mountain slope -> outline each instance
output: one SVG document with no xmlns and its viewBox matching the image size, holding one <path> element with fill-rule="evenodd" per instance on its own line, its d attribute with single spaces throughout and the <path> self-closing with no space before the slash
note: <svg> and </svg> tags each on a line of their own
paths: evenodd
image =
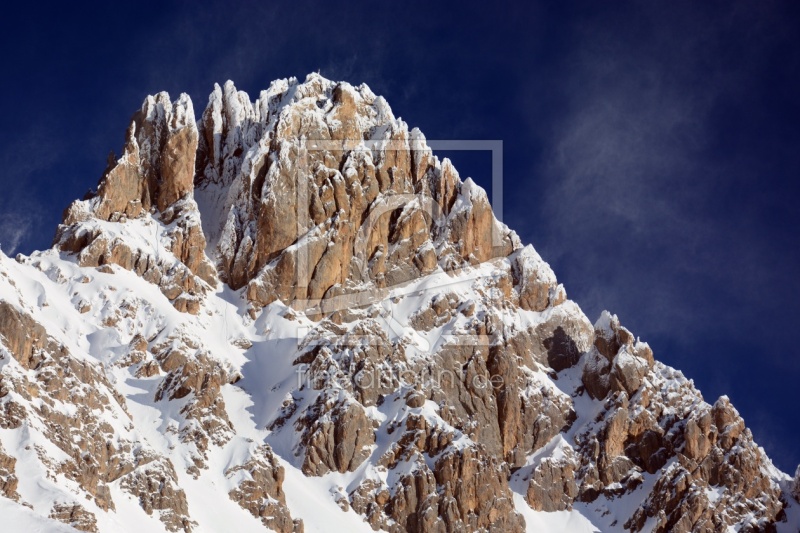
<svg viewBox="0 0 800 533">
<path fill-rule="evenodd" d="M 571 300 L 541 257 L 494 217 L 485 192 L 431 152 L 422 133 L 394 117 L 387 103 L 364 86 L 335 83 L 313 74 L 304 81 L 277 80 L 253 102 L 229 82 L 215 88 L 199 121 L 186 94 L 173 102 L 165 92 L 148 98 L 130 123 L 122 156 L 110 163 L 95 192 L 68 207 L 51 250 L 0 260 L 0 491 L 16 530 L 72 528 L 83 531 L 222 531 L 234 524 L 241 531 L 598 531 L 798 531 L 800 482 L 775 469 L 726 397 L 708 405 L 689 379 L 654 359 L 651 349 L 606 312 L 593 324 Z"/>
</svg>

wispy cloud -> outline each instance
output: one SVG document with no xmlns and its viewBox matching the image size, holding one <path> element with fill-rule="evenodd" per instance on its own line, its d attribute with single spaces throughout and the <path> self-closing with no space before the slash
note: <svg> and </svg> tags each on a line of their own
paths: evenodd
<svg viewBox="0 0 800 533">
<path fill-rule="evenodd" d="M 62 179 L 53 167 L 65 157 L 65 142 L 46 133 L 47 129 L 34 122 L 26 129 L 18 132 L 14 140 L 2 146 L 0 150 L 0 166 L 3 170 L 2 180 L 3 190 L 0 200 L 0 244 L 4 253 L 12 254 L 18 251 L 30 251 L 33 247 L 47 245 L 47 239 L 42 239 L 41 226 L 43 219 L 51 223 L 47 217 L 57 216 L 58 210 L 54 207 L 53 212 L 43 213 L 39 197 L 42 193 L 41 187 L 47 187 L 47 181 Z M 44 180 L 41 175 L 52 171 L 52 176 Z M 52 235 L 53 226 L 47 228 L 46 233 Z"/>
<path fill-rule="evenodd" d="M 729 392 L 759 439 L 784 469 L 797 462 L 797 454 L 780 443 L 793 441 L 796 415 L 780 407 L 791 404 L 792 385 L 800 368 L 800 354 L 793 336 L 797 323 L 796 303 L 800 293 L 797 275 L 796 216 L 779 191 L 796 191 L 783 183 L 793 179 L 794 158 L 780 155 L 787 143 L 778 130 L 765 140 L 772 118 L 746 121 L 748 113 L 765 113 L 766 105 L 756 100 L 770 94 L 761 77 L 763 58 L 775 59 L 775 36 L 788 31 L 782 23 L 764 23 L 762 7 L 736 4 L 721 18 L 704 13 L 676 15 L 653 4 L 637 4 L 642 8 L 624 24 L 593 20 L 577 31 L 568 66 L 558 79 L 563 105 L 546 123 L 532 123 L 533 136 L 541 140 L 543 157 L 525 198 L 535 198 L 540 211 L 537 247 L 591 319 L 604 308 L 619 314 L 623 323 L 655 347 L 657 359 L 687 371 L 709 400 Z M 768 147 L 764 150 L 753 149 L 757 142 Z"/>
<path fill-rule="evenodd" d="M 749 276 L 757 281 L 758 272 L 768 268 L 756 233 L 743 216 L 720 219 L 709 204 L 741 174 L 733 159 L 712 160 L 708 154 L 710 116 L 719 100 L 741 89 L 751 71 L 748 57 L 742 57 L 736 69 L 708 68 L 717 37 L 735 22 L 728 19 L 710 20 L 701 16 L 659 21 L 663 13 L 641 13 L 639 32 L 649 32 L 648 37 L 634 39 L 617 29 L 593 25 L 578 30 L 580 44 L 575 48 L 564 84 L 566 110 L 546 137 L 545 156 L 541 171 L 544 183 L 543 212 L 547 238 L 540 246 L 562 275 L 576 282 L 572 287 L 591 316 L 608 306 L 650 333 L 693 334 L 704 325 L 702 315 L 710 309 L 698 309 L 693 300 L 698 284 L 746 303 L 757 298 L 764 285 L 741 282 Z M 730 309 L 722 309 L 734 320 L 742 319 Z"/>
<path fill-rule="evenodd" d="M 22 242 L 29 234 L 32 228 L 33 217 L 22 213 L 5 213 L 0 215 L 0 249 L 8 255 L 14 254 Z"/>
</svg>

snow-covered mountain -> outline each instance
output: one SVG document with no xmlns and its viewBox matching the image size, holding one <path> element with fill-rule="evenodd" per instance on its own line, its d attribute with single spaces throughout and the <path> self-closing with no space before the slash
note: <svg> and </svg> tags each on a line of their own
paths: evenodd
<svg viewBox="0 0 800 533">
<path fill-rule="evenodd" d="M 0 254 L 0 510 L 3 531 L 194 532 L 388 531 L 392 532 L 531 531 L 800 531 L 800 479 L 777 471 L 725 396 L 709 405 L 682 372 L 655 361 L 651 349 L 606 312 L 592 323 L 566 294 L 547 263 L 494 216 L 484 191 L 431 152 L 422 133 L 395 117 L 385 100 L 363 85 L 356 87 L 310 74 L 305 81 L 277 80 L 253 102 L 230 82 L 215 88 L 199 121 L 186 94 L 173 102 L 165 92 L 146 99 L 131 121 L 122 155 L 110 163 L 95 192 L 69 206 L 51 249 L 12 259 Z"/>
</svg>

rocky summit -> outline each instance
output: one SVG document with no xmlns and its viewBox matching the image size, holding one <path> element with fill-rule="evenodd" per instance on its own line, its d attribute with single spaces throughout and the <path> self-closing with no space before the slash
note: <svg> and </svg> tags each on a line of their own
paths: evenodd
<svg viewBox="0 0 800 533">
<path fill-rule="evenodd" d="M 174 532 L 564 532 L 799 532 L 800 469 L 794 478 L 776 469 L 726 396 L 708 404 L 689 378 L 655 359 L 651 348 L 606 311 L 592 322 L 569 297 L 544 259 L 495 217 L 485 191 L 431 151 L 423 134 L 395 117 L 387 102 L 367 88 L 312 75 L 276 81 L 254 101 L 231 82 L 215 87 L 199 117 L 189 96 L 149 95 L 129 124 L 121 155 L 112 157 L 96 189 L 67 208 L 51 249 L 12 259 L 0 253 L 0 504 L 3 531 Z"/>
</svg>

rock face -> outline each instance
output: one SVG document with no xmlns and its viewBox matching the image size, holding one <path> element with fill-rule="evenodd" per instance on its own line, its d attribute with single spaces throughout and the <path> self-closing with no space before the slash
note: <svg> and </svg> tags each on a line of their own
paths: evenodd
<svg viewBox="0 0 800 533">
<path fill-rule="evenodd" d="M 184 531 L 189 532 L 197 524 L 188 517 L 188 507 L 184 491 L 177 486 L 177 475 L 171 464 L 158 460 L 149 463 L 143 468 L 128 474 L 121 480 L 121 487 L 138 496 L 139 503 L 144 512 L 150 515 L 157 512 L 166 529 L 173 532 Z"/>
<path fill-rule="evenodd" d="M 677 453 L 678 461 L 667 467 L 648 498 L 630 520 L 629 527 L 636 531 L 641 530 L 648 517 L 655 517 L 660 527 L 669 530 L 720 531 L 732 525 L 757 530 L 769 522 L 764 516 L 778 516 L 783 506 L 780 487 L 764 472 L 768 464 L 763 454 L 752 441 L 752 437 L 739 416 L 726 397 L 722 397 L 709 409 L 704 406 L 688 415 L 688 419 L 683 425 L 683 450 Z M 754 517 L 733 517 L 725 511 L 731 508 L 747 508 Z M 667 433 L 667 448 L 680 444 L 680 437 L 675 433 Z M 669 440 L 674 434 L 677 438 L 673 443 Z"/>
<path fill-rule="evenodd" d="M 115 511 L 115 505 L 109 485 L 117 482 L 131 495 L 142 499 L 144 509 L 153 509 L 143 503 L 157 499 L 156 509 L 163 511 L 160 517 L 170 531 L 190 531 L 192 522 L 187 518 L 184 492 L 176 487 L 176 476 L 169 461 L 154 452 L 129 429 L 121 430 L 116 422 L 121 417 L 128 418 L 126 403 L 97 366 L 74 357 L 64 345 L 56 342 L 36 320 L 9 302 L 0 303 L 0 337 L 16 363 L 4 366 L 4 377 L 8 377 L 9 385 L 2 400 L 8 415 L 3 418 L 5 427 L 12 429 L 26 428 L 35 421 L 42 424 L 41 432 L 48 442 L 59 450 L 60 459 L 49 461 L 43 458 L 44 465 L 52 476 L 60 475 L 75 483 L 92 503 L 102 511 Z M 83 531 L 96 531 L 95 516 L 78 504 L 58 503 L 49 516 Z M 15 500 L 16 479 L 13 474 L 14 459 L 4 456 L 5 494 Z M 153 479 L 154 465 L 165 473 L 157 480 Z M 68 414 L 63 406 L 67 403 L 76 407 Z M 33 402 L 27 409 L 21 405 Z"/>
<path fill-rule="evenodd" d="M 63 522 L 71 526 L 76 530 L 94 533 L 98 531 L 95 517 L 78 504 L 56 504 L 53 508 L 50 514 L 50 518 Z"/>
<path fill-rule="evenodd" d="M 566 295 L 562 286 L 557 284 L 555 275 L 550 268 L 548 264 L 544 262 L 532 246 L 528 245 L 519 251 L 515 257 L 512 271 L 518 287 L 519 297 L 519 306 L 525 310 L 541 312 L 551 305 L 558 305 L 566 299 Z"/>
<path fill-rule="evenodd" d="M 576 480 L 576 470 L 578 466 L 574 452 L 571 448 L 565 448 L 565 454 L 558 456 L 546 457 L 533 469 L 526 495 L 526 501 L 534 510 L 549 512 L 570 510 L 578 494 L 578 488 Z"/>
<path fill-rule="evenodd" d="M 261 446 L 253 452 L 251 459 L 242 465 L 233 467 L 226 470 L 225 475 L 230 478 L 241 478 L 240 482 L 229 494 L 230 498 L 235 501 L 254 516 L 261 519 L 265 526 L 279 533 L 304 533 L 302 520 L 293 520 L 287 511 L 285 497 L 282 487 L 284 476 L 284 470 L 279 464 L 269 446 Z"/>
<path fill-rule="evenodd" d="M 469 180 L 462 183 L 449 161 L 440 162 L 426 145 L 423 134 L 394 119 L 387 103 L 364 86 L 356 87 L 311 75 L 304 84 L 275 81 L 254 103 L 229 82 L 222 88 L 216 86 L 202 119 L 196 185 L 203 204 L 211 206 L 215 213 L 203 221 L 215 247 L 220 278 L 235 289 L 247 286 L 247 297 L 257 309 L 278 299 L 286 303 L 362 293 L 364 282 L 378 287 L 393 286 L 433 272 L 438 265 L 448 269 L 507 255 L 518 245 L 507 228 L 495 220 L 485 194 Z"/>
<path fill-rule="evenodd" d="M 300 420 L 298 426 L 304 428 L 303 440 L 307 450 L 302 469 L 306 475 L 320 476 L 332 471 L 344 473 L 354 470 L 370 456 L 369 448 L 374 442 L 374 434 L 371 422 L 359 404 L 336 401 L 322 394 L 308 412 L 305 425 Z"/>
<path fill-rule="evenodd" d="M 59 532 L 67 525 L 78 531 L 213 531 L 236 526 L 248 531 L 520 532 L 537 528 L 560 531 L 565 523 L 608 532 L 797 531 L 800 509 L 800 470 L 793 479 L 774 468 L 726 396 L 708 405 L 689 379 L 654 359 L 653 351 L 606 311 L 592 324 L 536 251 L 495 218 L 485 192 L 432 153 L 423 134 L 395 118 L 386 101 L 365 87 L 312 76 L 276 81 L 254 101 L 230 82 L 215 87 L 199 121 L 186 94 L 173 102 L 165 92 L 146 99 L 128 129 L 122 157 L 112 157 L 96 191 L 67 208 L 52 249 L 12 260 L 0 254 L 0 508 L 35 514 Z"/>
<path fill-rule="evenodd" d="M 18 484 L 18 479 L 15 474 L 16 459 L 6 454 L 4 449 L 0 448 L 0 493 L 7 498 L 12 500 L 19 501 L 19 495 L 16 491 Z"/>
<path fill-rule="evenodd" d="M 100 200 L 95 212 L 96 216 L 105 220 L 124 215 L 130 218 L 136 218 L 142 210 L 147 211 L 153 206 L 162 211 L 192 192 L 195 159 L 198 137 L 192 104 L 188 96 L 184 94 L 173 104 L 165 92 L 146 99 L 140 111 L 135 114 L 128 132 L 128 138 L 122 158 L 110 167 L 99 185 L 98 196 Z"/>
<path fill-rule="evenodd" d="M 800 502 L 800 464 L 796 471 L 793 482 L 792 487 L 792 492 L 795 498 Z"/>
<path fill-rule="evenodd" d="M 582 379 L 590 395 L 597 399 L 603 399 L 611 392 L 625 391 L 629 397 L 641 387 L 643 380 L 654 364 L 652 351 L 647 344 L 634 339 L 630 331 L 621 326 L 617 317 L 605 311 L 595 325 L 595 340 L 594 347 L 588 355 L 583 371 Z"/>
<path fill-rule="evenodd" d="M 206 240 L 201 228 L 199 212 L 193 198 L 193 185 L 198 136 L 191 99 L 184 94 L 173 104 L 166 93 L 160 93 L 154 97 L 149 96 L 132 119 L 122 157 L 115 161 L 110 157 L 109 166 L 99 183 L 98 190 L 86 200 L 74 202 L 67 210 L 55 240 L 58 249 L 77 255 L 78 265 L 98 267 L 113 264 L 135 272 L 160 288 L 177 309 L 195 314 L 199 311 L 199 300 L 208 288 L 216 285 L 216 273 L 205 254 Z M 150 226 L 145 232 L 152 242 L 138 242 L 129 235 L 137 230 L 125 226 Z"/>
</svg>

